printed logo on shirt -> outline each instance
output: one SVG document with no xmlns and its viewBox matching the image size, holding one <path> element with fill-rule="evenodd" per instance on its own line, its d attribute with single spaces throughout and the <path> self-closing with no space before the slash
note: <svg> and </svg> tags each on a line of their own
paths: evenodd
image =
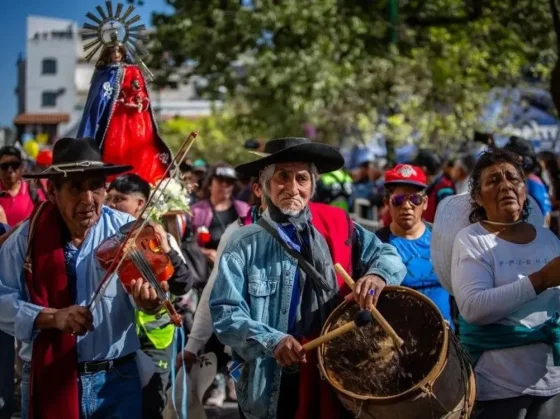
<svg viewBox="0 0 560 419">
<path fill-rule="evenodd" d="M 536 258 L 534 259 L 518 259 L 516 260 L 512 259 L 505 261 L 504 260 L 500 261 L 499 262 L 500 267 L 507 266 L 516 266 L 514 265 L 521 266 L 525 265 L 529 266 L 534 264 L 535 265 L 545 265 L 547 264 L 552 260 L 548 258 Z"/>
</svg>

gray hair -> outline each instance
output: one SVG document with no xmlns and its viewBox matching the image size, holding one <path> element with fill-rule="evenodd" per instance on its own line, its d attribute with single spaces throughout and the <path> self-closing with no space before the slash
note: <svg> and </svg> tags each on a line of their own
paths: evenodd
<svg viewBox="0 0 560 419">
<path fill-rule="evenodd" d="M 261 173 L 259 177 L 259 183 L 262 189 L 263 193 L 266 197 L 270 197 L 270 182 L 275 172 L 276 168 L 276 164 L 272 164 L 265 167 Z M 315 194 L 316 188 L 316 184 L 318 177 L 318 171 L 316 165 L 313 163 L 309 163 L 309 171 L 311 175 L 312 179 L 312 184 L 311 197 Z"/>
</svg>

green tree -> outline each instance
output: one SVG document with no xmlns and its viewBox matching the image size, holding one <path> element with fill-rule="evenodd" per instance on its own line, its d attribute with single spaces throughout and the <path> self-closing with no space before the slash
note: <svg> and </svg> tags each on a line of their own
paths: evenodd
<svg viewBox="0 0 560 419">
<path fill-rule="evenodd" d="M 251 155 L 243 146 L 244 142 L 253 136 L 232 123 L 232 118 L 226 109 L 213 115 L 194 119 L 178 118 L 170 119 L 160 123 L 160 131 L 166 142 L 174 152 L 178 150 L 185 138 L 193 131 L 198 131 L 199 135 L 193 145 L 190 153 L 198 158 L 202 158 L 211 163 L 218 161 L 226 161 L 232 164 L 242 163 L 251 159 Z"/>
<path fill-rule="evenodd" d="M 477 125 L 481 108 L 490 87 L 519 85 L 528 75 L 546 78 L 555 57 L 551 15 L 548 3 L 529 0 L 419 0 L 399 1 L 398 14 L 388 12 L 396 0 L 252 0 L 166 0 L 176 10 L 172 15 L 154 14 L 153 21 L 156 28 L 152 49 L 153 56 L 171 55 L 174 61 L 164 67 L 159 59 L 152 62 L 162 80 L 175 64 L 188 63 L 192 74 L 204 76 L 208 81 L 204 96 L 211 99 L 224 98 L 231 106 L 230 127 L 236 132 L 257 132 L 267 136 L 303 134 L 303 125 L 309 122 L 317 127 L 320 140 L 335 143 L 352 127 L 358 127 L 364 139 L 375 132 L 384 132 L 394 145 L 406 140 L 416 131 L 419 141 L 439 147 L 471 136 Z"/>
</svg>

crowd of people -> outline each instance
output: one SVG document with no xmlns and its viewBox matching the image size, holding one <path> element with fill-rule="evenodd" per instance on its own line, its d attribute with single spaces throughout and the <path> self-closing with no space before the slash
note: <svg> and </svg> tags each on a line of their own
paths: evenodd
<svg viewBox="0 0 560 419">
<path fill-rule="evenodd" d="M 198 402 L 208 407 L 221 408 L 226 400 L 238 403 L 241 418 L 350 418 L 319 374 L 315 352 L 303 352 L 303 345 L 319 335 L 327 317 L 340 302 L 355 300 L 362 309 L 372 309 L 385 285 L 400 285 L 420 291 L 436 305 L 449 326 L 471 355 L 477 380 L 475 418 L 555 418 L 560 408 L 560 371 L 558 274 L 560 249 L 553 212 L 558 210 L 560 177 L 557 158 L 553 153 L 536 154 L 529 141 L 513 137 L 503 149 L 491 147 L 479 155 L 463 154 L 444 160 L 434 151 L 422 149 L 411 162 L 394 165 L 370 155 L 361 156 L 354 170 L 345 170 L 343 157 L 335 148 L 300 138 L 275 139 L 264 144 L 260 158 L 235 167 L 223 161 L 208 165 L 203 159 L 189 159 L 180 165 L 181 175 L 190 192 L 191 207 L 186 226 L 178 236 L 158 223 L 149 221 L 158 238 L 160 251 L 169 257 L 174 273 L 161 285 L 182 317 L 187 346 L 180 347 L 176 329 L 151 282 L 139 278 L 124 286 L 109 280 L 95 306 L 88 304 L 104 276 L 97 250 L 106 239 L 120 234 L 142 214 L 151 193 L 151 185 L 128 166 L 104 163 L 94 140 L 69 138 L 56 141 L 50 167 L 28 172 L 19 149 L 9 146 L 0 150 L 0 418 L 9 418 L 18 410 L 23 418 L 169 418 L 183 415 L 171 384 L 181 368 L 189 373 L 204 353 L 216 354 L 216 375 Z M 433 259 L 435 230 L 444 228 L 437 207 L 454 196 L 467 198 L 470 224 L 455 237 L 450 272 L 444 275 Z M 333 267 L 338 262 L 357 280 L 351 291 Z M 379 217 L 380 229 L 369 231 L 351 218 Z M 357 198 L 371 202 L 361 214 L 352 214 Z M 203 410 L 190 417 L 204 417 Z"/>
</svg>

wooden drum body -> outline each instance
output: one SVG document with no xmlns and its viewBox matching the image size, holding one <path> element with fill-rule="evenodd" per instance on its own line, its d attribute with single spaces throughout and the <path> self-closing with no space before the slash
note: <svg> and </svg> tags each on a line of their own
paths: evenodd
<svg viewBox="0 0 560 419">
<path fill-rule="evenodd" d="M 474 375 L 466 355 L 437 308 L 429 299 L 422 294 L 409 288 L 387 286 L 380 297 L 377 308 L 405 343 L 399 350 L 394 347 L 392 341 L 377 323 L 353 331 L 318 348 L 319 367 L 324 378 L 328 380 L 344 406 L 358 418 L 367 419 L 469 419 L 474 403 L 476 390 Z M 330 315 L 323 329 L 323 334 L 351 320 L 358 310 L 357 304 L 344 302 Z"/>
</svg>

